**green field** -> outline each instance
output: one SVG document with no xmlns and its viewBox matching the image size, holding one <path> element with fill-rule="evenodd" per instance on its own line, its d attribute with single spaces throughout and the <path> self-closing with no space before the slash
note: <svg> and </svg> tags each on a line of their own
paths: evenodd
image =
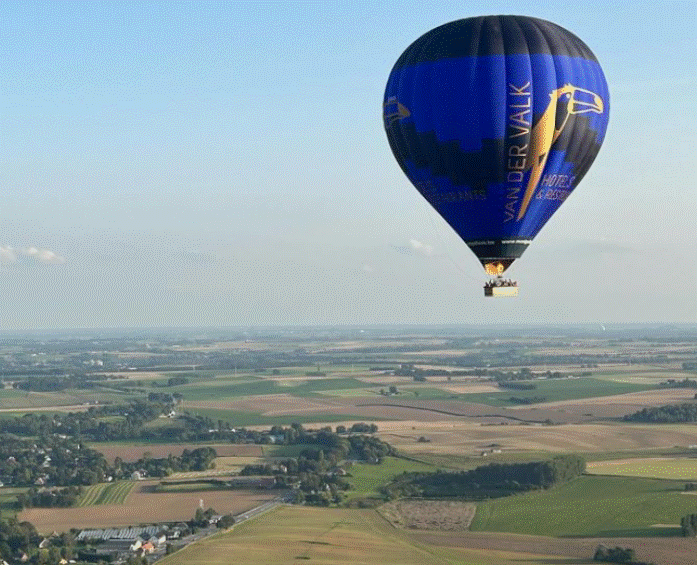
<svg viewBox="0 0 697 565">
<path fill-rule="evenodd" d="M 697 480 L 697 458 L 655 458 L 651 459 L 644 459 L 594 462 L 587 470 L 588 473 L 596 475 L 611 475 L 679 480 Z"/>
<path fill-rule="evenodd" d="M 471 529 L 475 531 L 492 531 L 554 536 L 670 536 L 679 535 L 679 524 L 681 517 L 694 512 L 697 507 L 697 497 L 682 494 L 685 484 L 678 482 L 636 478 L 593 476 L 585 476 L 546 491 L 538 491 L 492 500 L 479 504 Z M 658 524 L 676 527 L 651 527 Z"/>
<path fill-rule="evenodd" d="M 170 493 L 175 492 L 193 492 L 214 490 L 219 491 L 221 490 L 221 485 L 208 482 L 187 482 L 179 481 L 181 482 L 172 483 L 162 482 L 155 488 L 155 492 L 166 492 Z"/>
<path fill-rule="evenodd" d="M 352 486 L 352 490 L 346 493 L 346 500 L 349 501 L 356 498 L 382 498 L 377 489 L 389 482 L 395 476 L 405 472 L 435 471 L 434 467 L 428 464 L 394 457 L 385 457 L 380 465 L 359 463 L 347 468 L 349 474 L 346 478 Z"/>
<path fill-rule="evenodd" d="M 180 392 L 184 397 L 185 401 L 199 401 L 222 400 L 246 396 L 263 395 L 289 393 L 299 397 L 305 397 L 316 396 L 325 391 L 361 388 L 366 388 L 366 383 L 350 377 L 324 378 L 318 377 L 307 377 L 307 381 L 298 381 L 298 384 L 281 384 L 275 380 L 261 377 L 245 377 L 243 383 L 231 378 L 228 385 L 218 380 L 191 383 L 167 388 L 167 393 Z"/>
<path fill-rule="evenodd" d="M 78 506 L 82 507 L 105 504 L 123 504 L 136 483 L 133 481 L 120 481 L 113 483 L 102 483 L 94 485 L 88 488 L 82 496 Z"/>
<path fill-rule="evenodd" d="M 2 487 L 0 490 L 0 510 L 2 517 L 6 518 L 10 516 L 14 517 L 18 512 L 16 505 L 18 494 L 24 493 L 29 489 L 21 487 Z"/>
<path fill-rule="evenodd" d="M 266 416 L 261 414 L 236 410 L 209 408 L 192 408 L 184 406 L 183 411 L 208 417 L 214 420 L 221 419 L 229 422 L 236 426 L 271 426 L 276 425 L 287 426 L 293 423 L 307 424 L 321 422 L 372 421 L 379 421 L 382 419 L 373 417 L 368 419 L 364 416 L 345 414 L 314 412 L 305 414 L 299 413 L 290 415 L 274 416 Z"/>
</svg>

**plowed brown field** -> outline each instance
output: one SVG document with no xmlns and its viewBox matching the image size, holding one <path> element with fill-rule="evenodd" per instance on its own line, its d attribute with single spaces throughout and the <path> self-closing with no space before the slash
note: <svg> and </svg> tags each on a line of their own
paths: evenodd
<svg viewBox="0 0 697 565">
<path fill-rule="evenodd" d="M 163 458 L 171 454 L 176 456 L 181 455 L 184 449 L 192 450 L 201 447 L 213 447 L 219 457 L 259 457 L 263 455 L 262 446 L 256 445 L 212 444 L 168 444 L 136 445 L 102 444 L 96 443 L 89 446 L 103 454 L 108 462 L 112 462 L 116 457 L 120 457 L 123 461 L 130 462 L 135 461 L 143 457 L 144 453 L 149 452 L 153 458 Z"/>
<path fill-rule="evenodd" d="M 193 517 L 202 498 L 205 508 L 212 507 L 218 514 L 239 513 L 256 506 L 278 495 L 278 491 L 271 492 L 234 490 L 209 491 L 188 493 L 184 492 L 171 493 L 151 492 L 157 481 L 142 481 L 128 496 L 125 503 L 121 505 L 103 505 L 69 508 L 36 508 L 25 510 L 17 516 L 20 521 L 27 520 L 34 524 L 39 532 L 66 531 L 71 528 L 91 528 L 114 527 L 148 523 L 189 520 Z"/>
<path fill-rule="evenodd" d="M 671 424 L 656 426 L 645 424 L 573 424 L 557 426 L 532 426 L 524 425 L 484 426 L 467 422 L 440 421 L 427 422 L 415 421 L 387 421 L 378 423 L 378 436 L 402 451 L 410 453 L 471 454 L 477 453 L 492 444 L 497 444 L 504 450 L 559 451 L 575 452 L 586 451 L 594 452 L 654 448 L 668 448 L 677 445 L 685 446 L 697 443 L 697 426 L 686 424 Z M 431 441 L 427 443 L 416 442 L 421 435 Z"/>
</svg>

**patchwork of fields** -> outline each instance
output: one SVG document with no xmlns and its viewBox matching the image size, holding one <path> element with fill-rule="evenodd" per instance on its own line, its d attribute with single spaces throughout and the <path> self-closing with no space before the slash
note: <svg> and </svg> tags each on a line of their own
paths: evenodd
<svg viewBox="0 0 697 565">
<path fill-rule="evenodd" d="M 409 534 L 394 528 L 373 510 L 323 509 L 305 507 L 283 507 L 251 521 L 234 527 L 232 531 L 217 535 L 190 546 L 162 560 L 162 565 L 228 565 L 231 556 L 243 556 L 246 565 L 268 565 L 272 563 L 285 563 L 304 562 L 338 565 L 405 565 L 451 565 L 455 563 L 473 565 L 520 565 L 522 559 L 527 565 L 548 565 L 570 563 L 561 554 L 541 556 L 531 547 L 529 552 L 523 553 L 506 551 L 502 549 L 476 549 L 452 547 L 447 538 L 431 543 L 416 542 Z M 589 560 L 574 562 L 578 565 L 593 563 Z"/>
<path fill-rule="evenodd" d="M 138 483 L 121 503 L 104 503 L 67 508 L 33 508 L 24 510 L 18 515 L 18 519 L 32 522 L 39 532 L 66 531 L 71 528 L 94 528 L 121 527 L 135 524 L 190 520 L 194 515 L 202 500 L 206 508 L 211 507 L 219 514 L 231 513 L 236 514 L 257 506 L 279 494 L 277 491 L 215 490 L 204 492 L 155 492 L 156 481 L 143 481 Z"/>
<path fill-rule="evenodd" d="M 89 405 L 166 393 L 180 393 L 184 399 L 174 412 L 211 417 L 201 436 L 166 435 L 185 421 L 161 417 L 148 423 L 148 431 L 165 429 L 162 437 L 210 437 L 218 419 L 246 428 L 299 423 L 312 427 L 369 421 L 378 423 L 378 437 L 414 459 L 386 458 L 380 465 L 348 464 L 346 480 L 353 486 L 343 500 L 354 507 L 363 498 L 381 499 L 381 487 L 403 471 L 433 471 L 439 466 L 463 470 L 491 462 L 528 461 L 560 453 L 586 453 L 589 474 L 557 487 L 479 503 L 444 501 L 394 504 L 394 529 L 377 511 L 336 508 L 283 507 L 193 545 L 161 561 L 166 565 L 227 564 L 233 554 L 251 565 L 304 560 L 335 565 L 344 563 L 510 565 L 586 564 L 598 542 L 610 540 L 640 548 L 638 556 L 662 565 L 695 565 L 682 557 L 691 540 L 678 539 L 680 517 L 697 510 L 697 496 L 684 496 L 684 481 L 697 481 L 697 458 L 686 458 L 687 445 L 697 445 L 697 426 L 686 424 L 628 424 L 618 418 L 643 407 L 694 401 L 694 388 L 658 388 L 665 379 L 693 378 L 695 374 L 680 370 L 684 356 L 693 354 L 693 344 L 676 346 L 676 357 L 662 365 L 607 365 L 592 363 L 551 366 L 553 370 L 585 377 L 529 380 L 534 390 L 507 389 L 474 375 L 430 376 L 425 381 L 371 369 L 370 363 L 348 363 L 359 350 L 377 348 L 392 368 L 406 362 L 440 370 L 453 370 L 448 361 L 464 355 L 508 355 L 506 340 L 481 340 L 459 350 L 446 339 L 410 339 L 336 342 L 321 339 L 302 345 L 307 352 L 341 355 L 336 364 L 234 370 L 118 372 L 118 379 L 89 390 L 29 393 L 7 387 L 0 391 L 0 418 L 27 411 L 85 410 Z M 175 473 L 171 483 L 122 481 L 88 487 L 75 508 L 35 508 L 22 511 L 18 519 L 31 521 L 42 532 L 191 519 L 201 502 L 221 514 L 242 512 L 278 495 L 278 491 L 225 490 L 207 477 L 238 474 L 244 465 L 276 462 L 278 458 L 297 456 L 304 445 L 237 445 L 218 440 L 214 443 L 91 443 L 109 460 L 134 461 L 146 455 L 157 458 L 210 444 L 218 452 L 215 470 Z M 651 355 L 653 344 L 578 340 L 571 347 L 538 343 L 522 349 L 518 361 L 541 355 Z M 283 351 L 279 344 L 242 341 L 190 346 L 192 350 Z M 19 489 L 0 489 L 0 505 L 9 513 Z M 185 384 L 169 386 L 173 375 Z M 105 423 L 124 417 L 104 415 Z M 424 350 L 406 350 L 417 342 Z M 119 393 L 115 385 L 133 387 Z"/>
</svg>

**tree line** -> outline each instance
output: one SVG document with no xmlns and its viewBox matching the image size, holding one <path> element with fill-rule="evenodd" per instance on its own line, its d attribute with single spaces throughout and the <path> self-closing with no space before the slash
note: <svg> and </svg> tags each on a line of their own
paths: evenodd
<svg viewBox="0 0 697 565">
<path fill-rule="evenodd" d="M 697 389 L 697 380 L 686 378 L 682 380 L 669 379 L 658 384 L 660 388 L 690 388 Z"/>
<path fill-rule="evenodd" d="M 689 514 L 681 519 L 681 535 L 684 537 L 693 537 L 697 536 L 697 514 Z"/>
<path fill-rule="evenodd" d="M 406 496 L 441 497 L 467 497 L 476 498 L 495 497 L 542 488 L 549 488 L 557 484 L 569 481 L 581 475 L 585 470 L 585 461 L 576 455 L 561 455 L 549 460 L 523 463 L 493 463 L 481 466 L 472 470 L 455 472 L 439 470 L 431 473 L 405 473 L 383 488 L 383 492 L 390 499 Z"/>
<path fill-rule="evenodd" d="M 660 407 L 654 407 L 644 408 L 634 413 L 623 416 L 624 421 L 632 422 L 655 423 L 674 423 L 697 422 L 697 403 L 685 403 L 677 405 L 667 405 Z"/>
<path fill-rule="evenodd" d="M 628 565 L 656 565 L 654 564 L 635 560 L 635 551 L 631 548 L 626 548 L 618 546 L 610 547 L 600 544 L 597 548 L 593 557 L 594 561 L 614 563 L 622 563 Z"/>
</svg>

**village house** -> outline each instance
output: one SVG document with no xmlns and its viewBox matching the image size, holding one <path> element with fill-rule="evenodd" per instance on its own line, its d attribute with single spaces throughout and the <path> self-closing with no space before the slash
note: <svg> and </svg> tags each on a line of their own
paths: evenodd
<svg viewBox="0 0 697 565">
<path fill-rule="evenodd" d="M 165 533 L 162 533 L 162 532 L 150 537 L 148 540 L 148 542 L 152 543 L 156 548 L 166 542 L 166 537 Z"/>
</svg>

